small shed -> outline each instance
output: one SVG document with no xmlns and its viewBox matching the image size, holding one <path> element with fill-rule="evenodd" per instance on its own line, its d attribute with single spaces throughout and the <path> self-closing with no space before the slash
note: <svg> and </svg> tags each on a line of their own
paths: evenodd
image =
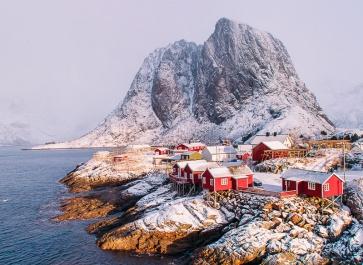
<svg viewBox="0 0 363 265">
<path fill-rule="evenodd" d="M 233 174 L 232 179 L 233 189 L 236 190 L 245 189 L 249 187 L 253 187 L 254 185 L 254 181 L 253 177 L 254 175 L 251 169 L 246 165 L 242 165 L 237 167 L 230 166 L 232 167 L 228 167 L 232 174 Z"/>
<path fill-rule="evenodd" d="M 113 156 L 113 162 L 117 163 L 122 162 L 128 160 L 128 156 L 126 155 L 117 155 Z"/>
<path fill-rule="evenodd" d="M 253 147 L 252 152 L 252 159 L 255 161 L 260 162 L 265 159 L 266 159 L 264 156 L 265 151 L 279 151 L 279 157 L 287 157 L 288 155 L 288 149 L 285 145 L 278 141 L 271 141 L 267 142 L 262 142 Z"/>
<path fill-rule="evenodd" d="M 173 165 L 173 170 L 172 175 L 174 175 L 174 177 L 180 178 L 187 179 L 187 175 L 184 170 L 188 163 L 191 164 L 196 163 L 200 163 L 201 161 L 199 160 L 195 160 L 197 161 L 182 161 L 178 162 Z"/>
<path fill-rule="evenodd" d="M 205 171 L 202 175 L 202 188 L 211 192 L 216 191 L 220 191 L 231 190 L 232 188 L 232 177 L 233 175 L 227 167 L 218 167 L 216 168 L 210 168 Z"/>
<path fill-rule="evenodd" d="M 157 147 L 154 151 L 155 154 L 158 155 L 163 155 L 170 154 L 170 150 L 168 148 L 160 147 L 158 149 Z"/>
<path fill-rule="evenodd" d="M 181 156 L 181 160 L 201 160 L 202 158 L 202 154 L 198 152 L 194 151 L 195 152 L 191 151 L 187 151 L 189 152 L 185 152 L 180 155 Z"/>
<path fill-rule="evenodd" d="M 296 194 L 301 195 L 311 196 L 323 198 L 328 198 L 341 196 L 343 193 L 343 189 L 344 181 L 339 175 L 335 173 L 331 173 L 316 171 L 297 169 L 293 168 L 288 170 L 281 175 L 282 183 L 282 191 L 296 191 Z"/>
<path fill-rule="evenodd" d="M 178 150 L 195 151 L 200 151 L 204 149 L 206 145 L 202 143 L 198 142 L 194 142 L 196 143 L 182 143 L 178 145 L 177 145 L 176 149 Z"/>
</svg>

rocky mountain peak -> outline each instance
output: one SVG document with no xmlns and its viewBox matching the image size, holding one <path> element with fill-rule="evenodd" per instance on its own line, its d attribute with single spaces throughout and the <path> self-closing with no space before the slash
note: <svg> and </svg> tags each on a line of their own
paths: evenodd
<svg viewBox="0 0 363 265">
<path fill-rule="evenodd" d="M 255 29 L 245 24 L 240 24 L 223 17 L 216 23 L 215 30 L 202 46 L 181 40 L 153 52 L 146 58 L 137 74 L 124 100 L 104 122 L 89 134 L 77 140 L 63 144 L 70 146 L 103 146 L 133 143 L 167 143 L 191 140 L 214 141 L 221 137 L 237 138 L 267 131 L 302 134 L 307 136 L 317 134 L 322 130 L 331 131 L 334 127 L 322 112 L 314 96 L 299 78 L 291 61 L 289 54 L 281 41 L 275 38 L 269 33 Z"/>
</svg>

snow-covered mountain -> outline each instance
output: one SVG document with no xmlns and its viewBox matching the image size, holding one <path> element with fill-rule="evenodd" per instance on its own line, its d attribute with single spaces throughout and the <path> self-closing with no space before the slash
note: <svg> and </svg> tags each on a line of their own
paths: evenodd
<svg viewBox="0 0 363 265">
<path fill-rule="evenodd" d="M 334 129 L 331 123 L 322 111 L 315 97 L 298 77 L 289 55 L 282 42 L 269 33 L 258 30 L 244 24 L 239 24 L 223 17 L 217 22 L 214 32 L 204 44 L 200 45 L 182 40 L 156 50 L 145 59 L 122 103 L 96 128 L 86 135 L 76 140 L 47 147 L 69 147 L 112 146 L 133 143 L 167 143 L 191 140 L 214 141 L 221 137 L 236 138 L 266 131 L 287 132 L 306 135 L 320 134 L 321 130 L 330 131 Z"/>
</svg>

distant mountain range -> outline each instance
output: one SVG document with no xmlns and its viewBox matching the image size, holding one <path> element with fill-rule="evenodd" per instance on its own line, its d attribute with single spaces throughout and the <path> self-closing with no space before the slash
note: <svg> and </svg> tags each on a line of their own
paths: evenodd
<svg viewBox="0 0 363 265">
<path fill-rule="evenodd" d="M 334 126 L 322 111 L 315 97 L 299 78 L 283 43 L 269 33 L 255 29 L 247 25 L 238 23 L 222 17 L 217 23 L 214 32 L 202 46 L 182 40 L 156 50 L 145 59 L 122 103 L 95 129 L 79 139 L 47 147 L 68 147 L 111 146 L 135 143 L 174 143 L 182 141 L 195 140 L 211 142 L 223 137 L 234 138 L 272 131 L 309 136 L 319 134 L 323 130 L 330 132 L 334 130 Z"/>
</svg>

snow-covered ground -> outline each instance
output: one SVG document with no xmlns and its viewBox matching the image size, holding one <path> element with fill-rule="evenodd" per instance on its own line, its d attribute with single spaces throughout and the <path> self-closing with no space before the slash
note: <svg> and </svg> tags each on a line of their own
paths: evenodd
<svg viewBox="0 0 363 265">
<path fill-rule="evenodd" d="M 255 172 L 254 175 L 254 179 L 258 180 L 262 182 L 262 188 L 269 191 L 279 192 L 282 191 L 281 176 L 280 174 L 266 173 L 259 172 Z"/>
</svg>

